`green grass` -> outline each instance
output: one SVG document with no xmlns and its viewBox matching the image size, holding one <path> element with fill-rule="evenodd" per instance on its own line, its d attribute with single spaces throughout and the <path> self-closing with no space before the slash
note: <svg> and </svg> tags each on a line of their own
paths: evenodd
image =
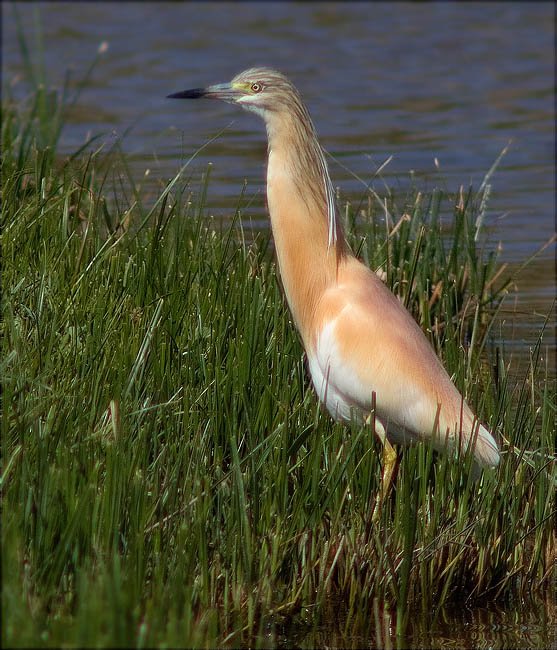
<svg viewBox="0 0 557 650">
<path fill-rule="evenodd" d="M 86 148 L 65 160 L 56 155 L 58 129 L 45 136 L 46 111 L 40 86 L 27 107 L 5 102 L 2 118 L 3 361 L 2 490 L 3 646 L 273 646 L 287 630 L 315 628 L 334 604 L 347 634 L 374 634 L 379 644 L 383 631 L 374 625 L 387 610 L 395 619 L 398 639 L 404 639 L 410 613 L 432 623 L 452 604 L 547 598 L 555 581 L 555 382 L 539 361 L 539 344 L 521 382 L 510 385 L 503 351 L 495 355 L 492 343 L 497 312 L 506 290 L 495 255 L 484 255 L 475 235 L 485 190 L 385 195 L 390 216 L 386 219 L 372 196 L 359 219 L 347 210 L 351 243 L 368 265 L 385 270 L 387 284 L 405 301 L 480 417 L 506 436 L 501 466 L 472 484 L 464 460 L 437 458 L 426 445 L 403 450 L 395 487 L 376 524 L 370 517 L 381 473 L 379 449 L 368 430 L 338 426 L 319 408 L 307 379 L 302 350 L 282 298 L 267 234 L 243 232 L 238 218 L 223 226 L 206 218 L 210 189 L 173 178 L 150 209 L 135 197 L 114 199 L 106 182 L 112 159 Z M 50 92 L 49 96 L 63 125 L 65 99 Z"/>
</svg>

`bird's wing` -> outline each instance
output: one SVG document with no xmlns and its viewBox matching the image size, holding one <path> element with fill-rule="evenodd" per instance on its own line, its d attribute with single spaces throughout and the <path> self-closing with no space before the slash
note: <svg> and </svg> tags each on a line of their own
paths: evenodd
<svg viewBox="0 0 557 650">
<path fill-rule="evenodd" d="M 387 428 L 404 430 L 411 435 L 423 438 L 431 437 L 438 417 L 439 429 L 445 434 L 448 428 L 453 432 L 459 429 L 462 421 L 466 429 L 470 428 L 473 416 L 419 327 L 399 301 L 371 271 L 358 263 L 339 276 L 339 282 L 324 293 L 317 310 L 317 335 L 313 347 L 313 365 L 320 369 L 329 391 L 329 411 L 336 396 L 364 412 L 370 412 L 375 392 L 376 414 Z"/>
</svg>

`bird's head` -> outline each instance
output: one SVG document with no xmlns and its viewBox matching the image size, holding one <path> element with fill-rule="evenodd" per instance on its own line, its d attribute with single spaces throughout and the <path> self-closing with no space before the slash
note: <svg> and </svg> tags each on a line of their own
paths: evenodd
<svg viewBox="0 0 557 650">
<path fill-rule="evenodd" d="M 284 75 L 270 68 L 259 67 L 246 70 L 238 74 L 228 83 L 218 84 L 206 87 L 187 90 L 168 95 L 169 98 L 182 98 L 193 99 L 202 97 L 221 100 L 237 104 L 247 110 L 253 111 L 265 118 L 269 111 L 275 111 L 286 108 L 299 101 L 299 95 L 295 88 Z"/>
<path fill-rule="evenodd" d="M 214 85 L 203 88 L 197 88 L 168 95 L 169 98 L 180 98 L 193 99 L 203 97 L 221 100 L 236 104 L 261 116 L 265 122 L 271 151 L 273 141 L 286 138 L 292 153 L 291 172 L 294 177 L 307 179 L 308 192 L 326 211 L 329 227 L 328 241 L 330 246 L 336 242 L 342 231 L 336 217 L 337 212 L 334 189 L 329 176 L 326 160 L 318 141 L 316 132 L 309 114 L 295 86 L 282 74 L 274 69 L 263 67 L 249 68 L 238 74 L 228 83 Z"/>
</svg>

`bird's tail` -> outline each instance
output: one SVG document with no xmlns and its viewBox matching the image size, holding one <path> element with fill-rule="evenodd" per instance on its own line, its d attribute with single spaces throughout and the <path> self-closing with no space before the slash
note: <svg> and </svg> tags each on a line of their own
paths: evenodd
<svg viewBox="0 0 557 650">
<path fill-rule="evenodd" d="M 459 454 L 465 454 L 470 453 L 473 457 L 473 472 L 475 477 L 478 478 L 482 469 L 496 468 L 500 461 L 500 453 L 498 445 L 492 433 L 484 426 L 483 427 L 464 402 L 463 409 L 460 414 L 462 425 L 456 428 L 457 435 L 453 438 L 449 431 L 455 432 L 455 427 L 446 426 L 446 430 L 449 436 L 447 442 L 449 447 L 459 447 Z"/>
<path fill-rule="evenodd" d="M 480 468 L 494 468 L 499 464 L 500 458 L 499 448 L 492 434 L 480 423 L 476 423 L 471 434 L 471 442 L 474 446 L 474 460 Z"/>
</svg>

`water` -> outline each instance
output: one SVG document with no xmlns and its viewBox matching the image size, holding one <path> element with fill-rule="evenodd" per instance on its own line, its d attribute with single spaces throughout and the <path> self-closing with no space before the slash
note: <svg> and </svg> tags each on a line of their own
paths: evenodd
<svg viewBox="0 0 557 650">
<path fill-rule="evenodd" d="M 261 647 L 298 648 L 374 648 L 383 649 L 394 648 L 433 649 L 454 648 L 474 650 L 496 648 L 508 648 L 529 650 L 533 648 L 555 648 L 557 641 L 557 605 L 548 600 L 508 605 L 504 607 L 470 607 L 465 604 L 440 611 L 436 616 L 425 617 L 418 611 L 410 613 L 408 623 L 404 631 L 396 635 L 396 614 L 387 610 L 377 603 L 371 606 L 362 629 L 355 630 L 345 624 L 345 620 L 338 612 L 342 612 L 346 605 L 343 601 L 332 603 L 331 610 L 322 624 L 314 626 L 299 623 L 286 629 L 283 637 L 278 628 L 270 638 L 267 646 L 264 639 L 260 640 Z"/>
<path fill-rule="evenodd" d="M 554 12 L 553 3 L 323 3 L 293 4 L 281 3 L 162 4 L 158 3 L 39 3 L 48 83 L 60 87 L 68 68 L 78 80 L 95 56 L 101 42 L 108 45 L 88 87 L 69 116 L 60 147 L 68 153 L 80 146 L 89 134 L 104 132 L 108 144 L 128 131 L 122 144 L 143 187 L 174 176 L 178 166 L 210 138 L 225 131 L 197 157 L 192 171 L 198 179 L 210 160 L 214 164 L 209 203 L 214 214 L 230 214 L 246 182 L 245 211 L 256 225 L 267 228 L 264 191 L 265 133 L 258 119 L 226 104 L 166 100 L 169 92 L 228 80 L 243 68 L 265 63 L 286 72 L 304 93 L 324 146 L 342 166 L 331 161 L 332 181 L 341 188 L 343 197 L 358 203 L 368 184 L 381 193 L 383 182 L 403 192 L 413 174 L 424 191 L 438 184 L 454 192 L 461 185 L 478 185 L 506 144 L 512 143 L 492 180 L 491 202 L 486 218 L 489 248 L 499 247 L 511 274 L 555 233 L 553 64 Z M 507 353 L 526 358 L 555 296 L 554 245 L 547 247 L 530 271 L 517 276 L 517 294 L 502 314 Z M 3 82 L 10 85 L 16 98 L 25 96 L 13 7 L 3 2 Z M 36 34 L 37 8 L 20 2 L 16 7 L 29 38 Z M 552 367 L 555 349 L 553 312 L 545 340 Z M 392 155 L 392 160 L 377 178 L 376 170 Z"/>
<path fill-rule="evenodd" d="M 223 129 L 224 133 L 198 155 L 191 173 L 198 180 L 210 160 L 214 163 L 209 202 L 213 214 L 230 214 L 247 182 L 244 213 L 265 228 L 264 163 L 266 146 L 264 130 L 256 118 L 225 104 L 164 99 L 171 92 L 228 80 L 239 71 L 254 65 L 271 65 L 290 75 L 308 103 L 325 148 L 343 165 L 331 164 L 331 174 L 343 197 L 358 202 L 365 190 L 354 174 L 381 193 L 384 182 L 403 193 L 412 175 L 425 191 L 439 184 L 453 191 L 472 182 L 477 187 L 508 141 L 512 144 L 492 180 L 493 188 L 486 223 L 490 247 L 500 246 L 502 259 L 513 273 L 553 235 L 555 228 L 554 3 L 233 3 L 44 3 L 38 8 L 30 3 L 17 3 L 17 10 L 30 42 L 34 42 L 40 16 L 46 72 L 51 85 L 60 87 L 69 68 L 74 79 L 80 80 L 103 42 L 108 45 L 77 105 L 71 110 L 61 143 L 62 152 L 73 152 L 92 134 L 103 132 L 108 145 L 126 133 L 122 146 L 132 162 L 132 170 L 145 188 L 173 176 L 182 162 Z M 555 296 L 554 244 L 516 279 L 517 292 L 503 312 L 502 332 L 507 352 L 517 362 L 526 359 Z M 12 5 L 2 2 L 2 47 L 3 83 L 17 99 L 26 97 Z M 553 369 L 555 361 L 554 312 L 545 339 L 544 357 Z M 468 623 L 452 618 L 446 633 L 452 640 L 466 638 Z M 512 628 L 516 647 L 534 629 L 529 617 L 523 636 L 518 623 Z M 392 155 L 392 160 L 378 178 L 375 171 Z M 493 645 L 500 645 L 508 637 L 495 633 Z"/>
</svg>

